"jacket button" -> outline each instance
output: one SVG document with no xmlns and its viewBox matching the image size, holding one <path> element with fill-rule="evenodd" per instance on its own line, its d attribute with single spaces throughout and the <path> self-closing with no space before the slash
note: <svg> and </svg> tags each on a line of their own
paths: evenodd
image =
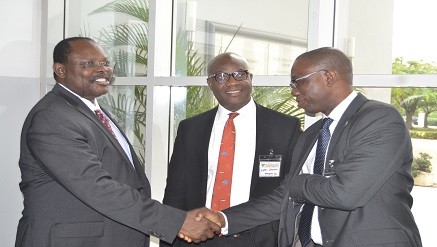
<svg viewBox="0 0 437 247">
<path fill-rule="evenodd" d="M 144 188 L 143 187 L 139 187 L 137 190 L 140 192 L 144 190 Z"/>
</svg>

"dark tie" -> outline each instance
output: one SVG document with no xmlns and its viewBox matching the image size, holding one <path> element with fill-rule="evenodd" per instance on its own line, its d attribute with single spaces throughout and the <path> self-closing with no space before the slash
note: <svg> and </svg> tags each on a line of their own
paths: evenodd
<svg viewBox="0 0 437 247">
<path fill-rule="evenodd" d="M 324 118 L 322 121 L 322 126 L 319 134 L 313 171 L 313 174 L 322 174 L 324 167 L 326 150 L 330 140 L 331 134 L 330 136 L 329 128 L 330 124 L 334 121 L 330 118 Z M 299 225 L 299 229 L 298 233 L 302 246 L 306 246 L 310 242 L 311 238 L 311 230 L 312 218 L 314 210 L 314 205 L 310 204 L 305 204 L 301 213 L 301 217 Z"/>
<path fill-rule="evenodd" d="M 96 110 L 95 111 L 96 114 L 103 123 L 114 137 L 116 137 L 116 136 L 111 127 L 109 123 L 109 120 L 106 118 L 101 110 L 98 109 Z"/>
<path fill-rule="evenodd" d="M 236 138 L 235 126 L 233 120 L 239 113 L 230 113 L 228 119 L 225 124 L 221 143 L 218 161 L 216 174 L 212 197 L 211 205 L 211 209 L 216 212 L 230 207 L 230 199 L 232 180 L 232 175 L 234 158 L 235 144 L 235 136 Z"/>
</svg>

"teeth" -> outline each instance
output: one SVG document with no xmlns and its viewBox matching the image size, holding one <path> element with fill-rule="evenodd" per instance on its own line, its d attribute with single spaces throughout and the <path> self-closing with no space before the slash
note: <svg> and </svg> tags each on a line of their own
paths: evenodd
<svg viewBox="0 0 437 247">
<path fill-rule="evenodd" d="M 100 78 L 95 80 L 98 81 L 103 82 L 107 80 L 104 78 Z"/>
<path fill-rule="evenodd" d="M 240 91 L 236 90 L 234 91 L 229 91 L 226 93 L 238 93 Z"/>
</svg>

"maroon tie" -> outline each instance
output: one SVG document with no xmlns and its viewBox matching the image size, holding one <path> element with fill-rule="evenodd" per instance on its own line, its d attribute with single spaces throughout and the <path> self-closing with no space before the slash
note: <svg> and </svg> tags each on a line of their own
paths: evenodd
<svg viewBox="0 0 437 247">
<path fill-rule="evenodd" d="M 234 159 L 235 145 L 235 136 L 236 138 L 235 126 L 233 120 L 239 113 L 230 113 L 227 121 L 224 128 L 223 133 L 220 149 L 216 174 L 211 204 L 211 209 L 216 212 L 230 207 L 230 200 L 232 180 L 232 175 Z"/>
<path fill-rule="evenodd" d="M 101 110 L 98 109 L 96 110 L 95 111 L 96 114 L 103 123 L 111 133 L 115 138 L 116 136 L 111 127 L 109 123 L 109 121 L 104 115 Z"/>
</svg>

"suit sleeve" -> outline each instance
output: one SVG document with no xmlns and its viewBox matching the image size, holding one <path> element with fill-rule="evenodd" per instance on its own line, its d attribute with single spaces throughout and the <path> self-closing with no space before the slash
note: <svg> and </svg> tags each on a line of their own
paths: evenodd
<svg viewBox="0 0 437 247">
<path fill-rule="evenodd" d="M 337 149 L 337 156 L 327 158 L 334 161 L 336 175 L 328 178 L 318 175 L 300 174 L 289 184 L 290 194 L 293 198 L 303 198 L 305 202 L 310 202 L 318 206 L 343 210 L 354 210 L 365 205 L 396 172 L 407 170 L 412 158 L 408 154 L 411 150 L 410 137 L 403 120 L 399 113 L 392 107 L 379 105 L 367 111 L 349 122 L 349 131 L 345 130 L 340 139 Z"/>
<path fill-rule="evenodd" d="M 114 179 L 115 174 L 111 174 L 105 170 L 99 158 L 98 150 L 111 149 L 104 139 L 97 139 L 90 126 L 90 120 L 85 118 L 72 120 L 68 113 L 49 109 L 37 112 L 33 118 L 27 134 L 27 143 L 32 154 L 43 169 L 56 181 L 81 201 L 100 213 L 113 220 L 147 234 L 156 236 L 167 241 L 172 241 L 176 236 L 186 217 L 186 212 L 162 205 L 157 201 L 140 194 L 135 188 Z M 113 164 L 114 166 L 127 164 Z"/>
</svg>

